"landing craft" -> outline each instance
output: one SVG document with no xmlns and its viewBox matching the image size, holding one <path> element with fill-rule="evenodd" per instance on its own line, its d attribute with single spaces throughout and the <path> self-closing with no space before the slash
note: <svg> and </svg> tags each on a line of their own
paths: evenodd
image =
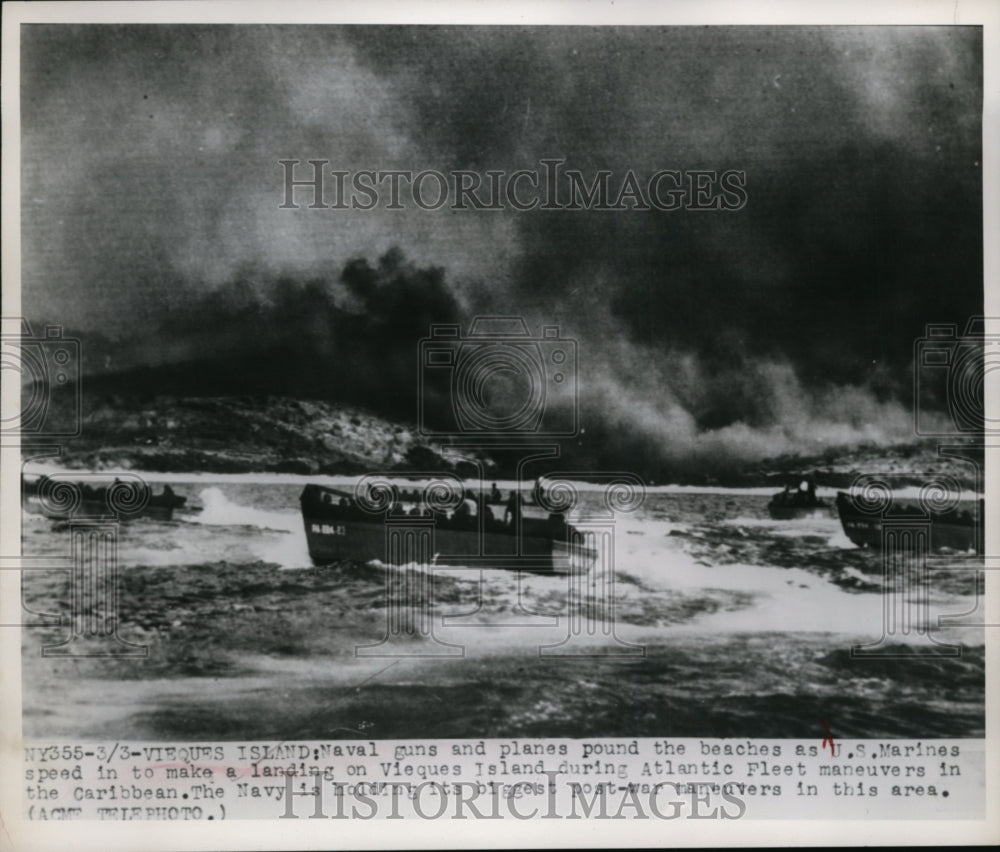
<svg viewBox="0 0 1000 852">
<path fill-rule="evenodd" d="M 926 512 L 918 506 L 901 506 L 889 514 L 865 512 L 850 494 L 840 491 L 836 503 L 844 531 L 850 540 L 860 546 L 881 549 L 883 545 L 883 526 L 887 523 L 904 526 L 911 530 L 911 535 L 919 535 L 921 528 L 929 529 L 929 541 L 926 546 L 930 551 L 945 548 L 955 551 L 984 553 L 984 524 L 976 522 L 974 515 L 967 509 L 960 511 L 957 507 L 946 512 Z M 983 518 L 984 502 L 981 498 L 979 502 L 979 516 Z M 916 539 L 912 539 L 912 546 L 916 546 Z"/>
<path fill-rule="evenodd" d="M 360 507 L 351 493 L 309 483 L 301 494 L 300 501 L 310 558 L 316 565 L 342 561 L 369 561 L 377 559 L 390 564 L 427 559 L 435 564 L 516 570 L 545 573 L 584 573 L 596 562 L 597 552 L 582 532 L 566 521 L 563 513 L 546 513 L 533 507 L 526 507 L 520 496 L 512 493 L 505 506 L 497 506 L 486 494 L 477 500 L 470 494 L 451 512 L 433 511 L 419 502 L 406 503 L 395 498 L 387 511 L 376 514 Z M 389 532 L 394 529 L 406 534 L 413 547 L 405 553 L 388 553 Z"/>
<path fill-rule="evenodd" d="M 71 483 L 72 492 L 80 497 L 79 501 L 68 501 L 64 504 L 58 499 L 46 499 L 44 495 L 47 477 L 43 475 L 35 480 L 24 479 L 22 487 L 23 506 L 26 510 L 53 520 L 70 520 L 75 517 L 90 516 L 99 517 L 113 514 L 118 520 L 125 521 L 147 518 L 159 521 L 171 521 L 175 510 L 186 508 L 187 498 L 175 494 L 170 485 L 164 485 L 161 494 L 150 494 L 145 502 L 138 501 L 133 509 L 127 506 L 115 507 L 113 502 L 108 502 L 114 485 L 96 488 L 88 484 Z"/>
<path fill-rule="evenodd" d="M 826 502 L 816 497 L 815 479 L 810 475 L 802 480 L 794 491 L 791 485 L 786 485 L 784 491 L 775 493 L 768 505 L 768 510 L 771 517 L 777 520 L 787 520 L 829 514 L 829 507 Z"/>
</svg>

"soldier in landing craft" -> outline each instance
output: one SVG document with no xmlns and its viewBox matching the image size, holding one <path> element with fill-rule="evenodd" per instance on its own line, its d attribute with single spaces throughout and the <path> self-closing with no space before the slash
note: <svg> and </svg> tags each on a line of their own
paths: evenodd
<svg viewBox="0 0 1000 852">
<path fill-rule="evenodd" d="M 474 529 L 477 525 L 478 506 L 471 491 L 467 491 L 463 499 L 455 509 L 452 516 L 452 521 L 457 529 Z"/>
<path fill-rule="evenodd" d="M 512 489 L 509 494 L 504 513 L 504 525 L 509 526 L 515 526 L 520 517 L 520 496 L 518 492 Z"/>
</svg>

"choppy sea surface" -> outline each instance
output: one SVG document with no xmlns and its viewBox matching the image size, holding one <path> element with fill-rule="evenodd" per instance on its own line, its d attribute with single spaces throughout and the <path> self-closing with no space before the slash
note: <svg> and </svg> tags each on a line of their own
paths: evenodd
<svg viewBox="0 0 1000 852">
<path fill-rule="evenodd" d="M 582 579 L 498 570 L 391 568 L 379 561 L 313 566 L 308 555 L 298 501 L 304 477 L 148 475 L 151 484 L 167 481 L 190 505 L 168 522 L 143 519 L 118 526 L 118 635 L 145 650 L 145 657 L 42 657 L 41 648 L 64 640 L 70 604 L 66 571 L 26 571 L 23 598 L 30 612 L 64 616 L 63 622 L 24 630 L 24 724 L 26 736 L 151 739 L 286 739 L 547 736 L 823 736 L 827 724 L 836 736 L 967 737 L 984 733 L 984 633 L 978 608 L 983 584 L 976 556 L 933 553 L 925 571 L 902 587 L 883 577 L 881 553 L 852 545 L 833 513 L 792 521 L 774 521 L 767 514 L 768 489 L 652 488 L 638 511 L 614 516 L 615 560 Z M 424 635 L 383 644 L 394 611 L 386 592 L 401 571 L 431 570 L 433 579 L 402 620 L 429 625 Z M 60 562 L 70 554 L 68 525 L 24 512 L 23 555 Z M 581 512 L 600 498 L 584 489 Z M 886 619 L 905 611 L 906 622 Z"/>
</svg>

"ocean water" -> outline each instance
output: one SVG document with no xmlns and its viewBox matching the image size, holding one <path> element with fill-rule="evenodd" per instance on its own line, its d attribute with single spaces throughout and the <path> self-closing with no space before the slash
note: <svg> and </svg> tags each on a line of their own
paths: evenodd
<svg viewBox="0 0 1000 852">
<path fill-rule="evenodd" d="M 838 736 L 977 736 L 984 731 L 984 629 L 977 625 L 982 580 L 976 556 L 934 553 L 921 580 L 903 587 L 884 580 L 880 553 L 852 545 L 833 515 L 777 522 L 767 516 L 768 489 L 651 488 L 639 511 L 613 516 L 614 560 L 579 578 L 489 570 L 386 567 L 380 560 L 315 567 L 309 559 L 297 500 L 305 478 L 290 476 L 149 476 L 153 485 L 166 480 L 193 508 L 164 523 L 146 519 L 120 525 L 118 533 L 119 637 L 147 649 L 143 658 L 90 656 L 71 660 L 41 656 L 41 646 L 65 639 L 66 626 L 32 627 L 24 637 L 24 714 L 26 735 L 147 739 L 546 736 L 822 736 L 827 723 Z M 22 542 L 25 556 L 65 559 L 70 545 L 67 525 L 24 513 Z M 65 571 L 26 573 L 23 596 L 31 611 L 67 615 L 70 600 Z M 387 591 L 405 581 L 420 592 L 407 597 L 401 614 Z M 582 486 L 580 513 L 598 506 L 598 493 Z M 913 619 L 907 628 L 886 621 L 887 609 Z M 388 637 L 391 617 L 402 620 L 405 635 Z"/>
</svg>

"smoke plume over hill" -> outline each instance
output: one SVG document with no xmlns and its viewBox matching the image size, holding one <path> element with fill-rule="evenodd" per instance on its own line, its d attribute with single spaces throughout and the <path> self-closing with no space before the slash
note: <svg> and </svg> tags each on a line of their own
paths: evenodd
<svg viewBox="0 0 1000 852">
<path fill-rule="evenodd" d="M 486 314 L 523 316 L 534 335 L 547 324 L 576 341 L 580 436 L 564 443 L 564 452 L 592 466 L 702 467 L 865 442 L 891 443 L 912 438 L 912 354 L 927 322 L 963 322 L 982 310 L 981 34 L 977 28 L 649 28 L 33 26 L 22 35 L 23 313 L 107 339 L 86 362 L 93 376 L 145 369 L 198 393 L 280 393 L 362 404 L 404 420 L 417 420 L 419 344 L 434 323 L 469 324 Z M 606 170 L 617 188 L 625 174 L 737 170 L 745 175 L 746 203 L 740 210 L 652 209 L 390 209 L 386 197 L 371 209 L 311 209 L 309 188 L 297 188 L 298 209 L 284 209 L 283 159 L 326 161 L 326 170 L 421 170 L 487 172 L 537 171 L 547 157 L 591 179 Z M 444 417 L 447 387 L 425 388 Z M 552 407 L 569 404 L 553 389 Z"/>
</svg>

